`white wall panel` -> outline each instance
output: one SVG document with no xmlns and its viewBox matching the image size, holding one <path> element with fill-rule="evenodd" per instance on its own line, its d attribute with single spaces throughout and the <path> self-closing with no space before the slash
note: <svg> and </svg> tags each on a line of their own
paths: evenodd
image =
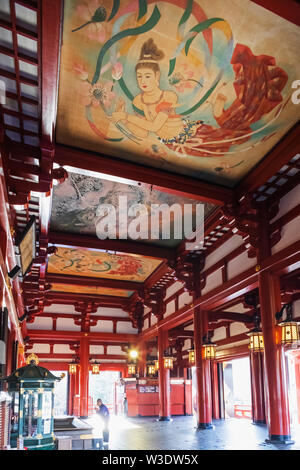
<svg viewBox="0 0 300 470">
<path fill-rule="evenodd" d="M 271 222 L 274 222 L 292 209 L 299 204 L 300 198 L 300 187 L 299 185 L 296 187 L 282 198 L 280 201 L 279 207 L 279 211 L 278 213 Z"/>
<path fill-rule="evenodd" d="M 224 243 L 212 253 L 211 254 L 207 256 L 205 263 L 205 270 L 212 266 L 234 250 L 236 248 L 243 244 L 242 237 L 238 235 L 233 235 L 229 240 Z"/>
<path fill-rule="evenodd" d="M 133 327 L 131 322 L 118 322 L 117 325 L 117 333 L 133 334 L 137 334 L 138 333 L 138 329 L 134 328 Z"/>
<path fill-rule="evenodd" d="M 38 329 L 51 330 L 52 328 L 52 320 L 50 317 L 36 316 L 34 322 L 32 323 L 27 323 L 27 328 L 28 330 L 33 329 Z"/>
<path fill-rule="evenodd" d="M 257 259 L 255 258 L 249 258 L 247 252 L 245 251 L 244 253 L 230 261 L 229 262 L 227 268 L 228 278 L 229 280 L 241 273 L 252 267 L 257 265 Z"/>
<path fill-rule="evenodd" d="M 92 331 L 90 332 L 105 332 L 112 333 L 113 331 L 113 321 L 101 320 L 99 321 L 98 321 L 96 326 L 92 326 L 90 330 Z"/>
<path fill-rule="evenodd" d="M 295 242 L 300 240 L 299 239 L 299 238 L 300 216 L 299 216 L 284 226 L 283 227 L 281 233 L 281 239 L 272 249 L 272 254 L 274 254 L 280 251 Z"/>
<path fill-rule="evenodd" d="M 216 271 L 207 277 L 206 281 L 206 285 L 204 289 L 202 289 L 202 295 L 206 294 L 206 293 L 211 291 L 222 284 L 223 282 L 222 277 L 222 273 L 220 268 L 218 271 Z"/>
<path fill-rule="evenodd" d="M 56 327 L 58 331 L 80 331 L 81 327 L 77 325 L 75 325 L 74 321 L 71 317 L 70 319 L 66 318 L 58 318 L 57 320 Z"/>
</svg>

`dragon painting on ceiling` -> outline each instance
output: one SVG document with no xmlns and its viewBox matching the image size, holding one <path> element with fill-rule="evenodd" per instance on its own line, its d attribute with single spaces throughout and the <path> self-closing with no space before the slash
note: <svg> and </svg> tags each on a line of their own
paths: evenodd
<svg viewBox="0 0 300 470">
<path fill-rule="evenodd" d="M 300 45 L 296 26 L 248 0 L 123 0 L 65 0 L 65 6 L 59 94 L 57 133 L 58 142 L 174 172 L 230 186 L 234 186 L 257 164 L 299 118 L 299 108 L 291 102 L 292 84 L 300 75 L 297 57 Z"/>
</svg>

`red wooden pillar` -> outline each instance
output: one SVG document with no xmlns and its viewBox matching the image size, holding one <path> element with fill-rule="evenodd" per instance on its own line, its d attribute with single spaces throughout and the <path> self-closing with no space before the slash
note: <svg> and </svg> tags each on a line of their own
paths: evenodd
<svg viewBox="0 0 300 470">
<path fill-rule="evenodd" d="M 280 288 L 279 278 L 271 273 L 263 270 L 259 275 L 259 289 L 261 312 L 261 321 L 264 340 L 265 352 L 265 387 L 267 403 L 267 421 L 270 441 L 284 442 L 290 440 L 290 422 L 287 379 L 284 351 L 277 339 L 277 331 L 275 321 L 275 314 L 281 309 Z"/>
<path fill-rule="evenodd" d="M 298 424 L 300 424 L 300 351 L 298 350 L 294 350 L 296 351 L 293 351 L 294 360 L 295 368 L 295 378 L 296 384 L 297 402 L 297 408 L 298 420 Z"/>
<path fill-rule="evenodd" d="M 83 337 L 80 341 L 80 417 L 88 418 L 88 407 L 89 385 L 89 341 L 88 337 Z"/>
<path fill-rule="evenodd" d="M 195 365 L 197 385 L 197 392 L 196 396 L 197 404 L 197 429 L 208 429 L 212 428 L 212 405 L 211 384 L 210 361 L 203 358 L 202 350 L 203 338 L 206 334 L 205 323 L 206 312 L 201 311 L 198 307 L 194 312 L 194 338 L 195 360 Z"/>
<path fill-rule="evenodd" d="M 72 397 L 73 401 L 72 407 L 73 409 L 73 414 L 76 414 L 74 415 L 79 416 L 80 414 L 78 397 L 80 397 L 80 366 L 78 366 L 77 369 L 76 374 L 74 374 L 75 385 L 74 386 L 74 396 Z"/>
<path fill-rule="evenodd" d="M 78 374 L 69 374 L 69 381 L 68 400 L 68 413 L 69 415 L 73 415 L 74 410 L 73 409 L 73 401 L 75 393 L 75 389 L 76 375 Z"/>
<path fill-rule="evenodd" d="M 218 379 L 218 375 L 217 364 L 214 360 L 211 363 L 211 379 L 212 399 L 212 418 L 216 419 L 220 419 L 219 395 Z"/>
<path fill-rule="evenodd" d="M 146 366 L 147 348 L 146 343 L 142 342 L 144 343 L 140 343 L 139 347 L 140 353 L 139 368 L 138 366 L 139 376 L 141 377 L 145 377 L 146 375 Z"/>
<path fill-rule="evenodd" d="M 264 376 L 263 357 L 263 353 L 257 352 L 250 354 L 251 385 L 252 405 L 252 417 L 253 423 L 264 424 L 266 423 L 265 403 L 264 388 Z"/>
<path fill-rule="evenodd" d="M 171 414 L 170 397 L 170 370 L 164 368 L 164 361 L 163 359 L 164 355 L 164 351 L 168 345 L 168 332 L 165 332 L 160 329 L 158 331 L 158 349 L 159 371 L 159 421 L 170 421 Z"/>
</svg>

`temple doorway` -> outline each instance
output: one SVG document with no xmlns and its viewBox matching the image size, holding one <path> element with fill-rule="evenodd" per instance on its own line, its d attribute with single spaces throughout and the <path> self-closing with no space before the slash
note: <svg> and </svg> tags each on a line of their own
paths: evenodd
<svg viewBox="0 0 300 470">
<path fill-rule="evenodd" d="M 241 418 L 250 419 L 252 418 L 251 403 L 251 388 L 250 365 L 249 357 L 247 357 L 225 362 L 223 362 L 223 376 L 224 394 L 225 414 L 225 418 Z"/>
<path fill-rule="evenodd" d="M 111 414 L 114 413 L 114 403 L 115 383 L 120 377 L 120 372 L 116 371 L 100 371 L 100 374 L 92 374 L 92 372 L 89 373 L 89 395 L 92 400 L 91 406 L 96 407 L 97 398 L 101 398 L 103 402 L 108 408 Z"/>
<path fill-rule="evenodd" d="M 67 408 L 68 398 L 68 373 L 65 371 L 56 371 L 58 370 L 50 371 L 55 376 L 59 377 L 63 374 L 63 378 L 59 381 L 55 382 L 54 389 L 54 416 L 63 416 L 68 414 Z"/>
</svg>

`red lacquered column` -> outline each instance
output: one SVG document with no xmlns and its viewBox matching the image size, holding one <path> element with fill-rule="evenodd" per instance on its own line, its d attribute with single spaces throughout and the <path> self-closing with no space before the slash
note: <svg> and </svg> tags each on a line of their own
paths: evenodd
<svg viewBox="0 0 300 470">
<path fill-rule="evenodd" d="M 89 341 L 87 337 L 83 337 L 80 342 L 80 417 L 88 417 L 88 404 L 89 382 Z"/>
<path fill-rule="evenodd" d="M 218 377 L 217 364 L 214 360 L 212 363 L 211 361 L 211 372 L 212 392 L 212 418 L 216 419 L 220 419 L 219 402 L 219 398 Z"/>
<path fill-rule="evenodd" d="M 196 396 L 197 404 L 197 429 L 208 429 L 212 428 L 212 403 L 211 384 L 210 361 L 203 358 L 202 348 L 203 338 L 206 332 L 205 326 L 206 320 L 206 313 L 197 308 L 194 310 L 194 338 L 195 362 L 197 385 L 197 392 Z"/>
<path fill-rule="evenodd" d="M 169 369 L 165 369 L 163 360 L 164 352 L 168 345 L 168 332 L 165 332 L 160 329 L 158 331 L 158 349 L 159 371 L 158 377 L 159 379 L 159 421 L 170 421 L 171 414 L 170 412 L 171 408 L 170 403 L 170 373 Z"/>
<path fill-rule="evenodd" d="M 71 415 L 73 414 L 73 398 L 75 394 L 75 386 L 76 374 L 69 374 L 69 386 L 68 405 L 68 414 Z"/>
<path fill-rule="evenodd" d="M 288 398 L 287 376 L 286 372 L 284 352 L 283 348 L 278 343 L 275 319 L 275 313 L 281 310 L 280 285 L 278 277 L 268 272 L 261 272 L 259 275 L 259 289 L 261 312 L 261 321 L 264 340 L 265 352 L 265 375 L 267 411 L 267 421 L 270 440 L 282 442 L 290 440 L 290 422 Z"/>
<path fill-rule="evenodd" d="M 263 353 L 258 352 L 256 353 L 251 353 L 250 356 L 251 378 L 251 385 L 252 407 L 252 417 L 253 423 L 262 424 L 266 423 L 265 405 L 264 386 L 264 380 Z"/>
</svg>

